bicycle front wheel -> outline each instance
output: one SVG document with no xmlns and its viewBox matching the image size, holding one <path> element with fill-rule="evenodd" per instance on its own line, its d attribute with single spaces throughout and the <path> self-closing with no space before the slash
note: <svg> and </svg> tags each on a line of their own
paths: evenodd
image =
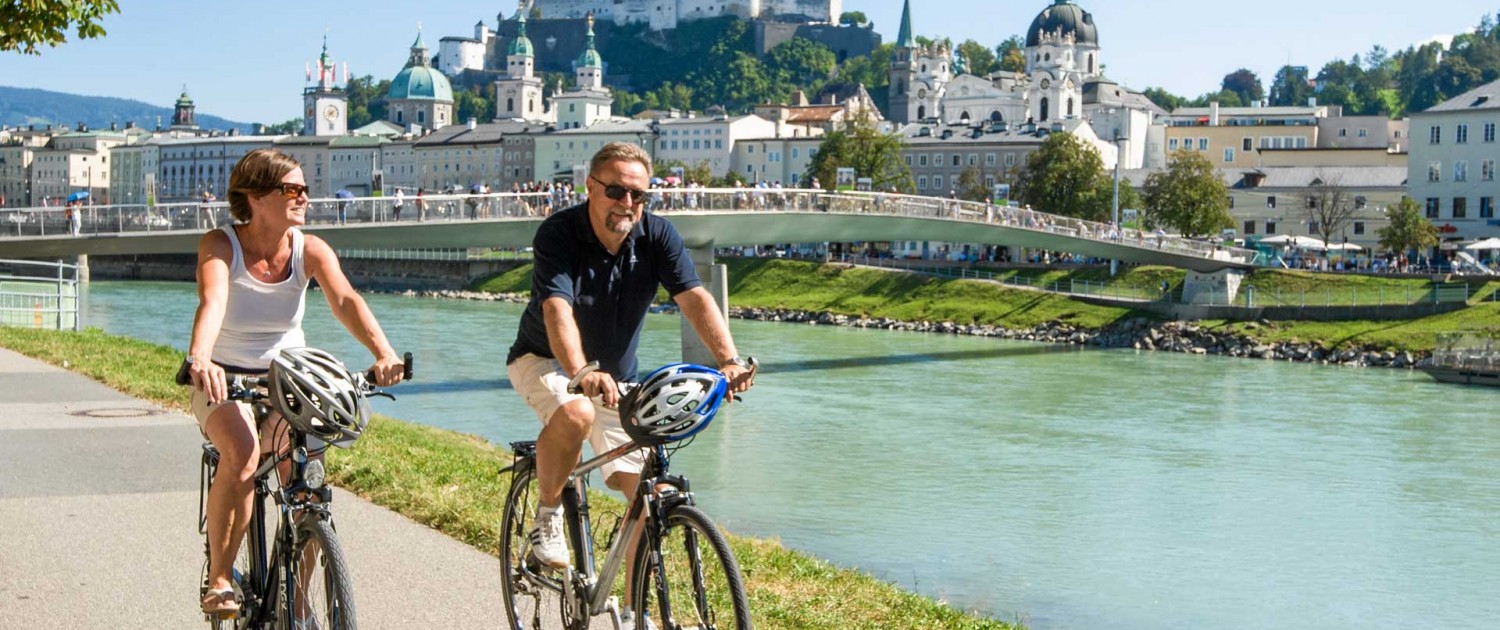
<svg viewBox="0 0 1500 630">
<path fill-rule="evenodd" d="M 502 627 L 512 630 L 537 630 L 557 626 L 556 620 L 563 620 L 564 627 L 568 627 L 567 620 L 578 617 L 567 612 L 563 595 L 562 572 L 543 567 L 532 555 L 529 536 L 538 506 L 539 489 L 534 469 L 527 467 L 513 473 L 511 486 L 504 509 L 499 547 L 504 622 Z M 547 624 L 544 620 L 554 620 Z"/>
<path fill-rule="evenodd" d="M 638 547 L 635 555 L 629 614 L 635 617 L 637 628 L 646 628 L 646 618 L 652 618 L 656 628 L 692 628 L 706 630 L 750 630 L 752 626 L 747 597 L 740 571 L 726 538 L 708 516 L 693 506 L 678 505 L 665 513 L 660 540 L 654 544 L 644 541 Z"/>
<path fill-rule="evenodd" d="M 317 628 L 321 630 L 357 630 L 356 616 L 351 582 L 344 553 L 330 522 L 320 515 L 308 513 L 302 516 L 297 523 L 299 544 L 283 567 L 290 567 L 290 575 L 283 573 L 284 584 L 289 584 L 287 601 L 282 602 L 281 626 L 289 630 L 301 630 L 305 628 Z"/>
</svg>

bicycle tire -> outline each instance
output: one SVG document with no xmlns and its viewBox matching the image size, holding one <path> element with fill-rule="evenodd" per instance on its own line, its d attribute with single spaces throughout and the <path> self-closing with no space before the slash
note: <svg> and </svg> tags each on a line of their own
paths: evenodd
<svg viewBox="0 0 1500 630">
<path fill-rule="evenodd" d="M 635 628 L 646 628 L 646 617 L 653 617 L 656 628 L 696 628 L 726 630 L 752 630 L 747 594 L 737 562 L 725 536 L 705 513 L 691 505 L 679 505 L 668 509 L 663 518 L 659 541 L 653 543 L 643 540 L 636 550 L 629 613 L 635 620 Z"/>
<path fill-rule="evenodd" d="M 510 630 L 537 630 L 554 625 L 545 623 L 543 619 L 561 620 L 564 628 L 568 626 L 560 573 L 553 571 L 546 571 L 531 557 L 529 535 L 538 505 L 539 489 L 534 467 L 522 466 L 513 470 L 512 482 L 504 508 L 499 546 L 504 627 Z"/>
<path fill-rule="evenodd" d="M 296 524 L 298 545 L 281 565 L 281 589 L 291 595 L 280 602 L 277 625 L 284 630 L 300 630 L 305 627 L 314 627 L 324 630 L 358 630 L 352 583 L 345 556 L 332 525 L 323 515 L 309 512 L 301 516 Z M 316 621 L 316 625 L 296 623 L 298 619 Z"/>
</svg>

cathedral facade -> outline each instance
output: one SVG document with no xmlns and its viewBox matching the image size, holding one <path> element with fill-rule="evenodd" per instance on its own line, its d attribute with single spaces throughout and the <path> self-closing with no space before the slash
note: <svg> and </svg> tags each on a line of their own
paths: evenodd
<svg viewBox="0 0 1500 630">
<path fill-rule="evenodd" d="M 890 70 L 890 119 L 903 123 L 935 122 L 954 124 L 1002 123 L 1008 126 L 1031 125 L 1050 128 L 1054 123 L 1072 120 L 1086 120 L 1100 140 L 1100 152 L 1111 166 L 1117 153 L 1123 168 L 1138 168 L 1144 163 L 1147 132 L 1155 117 L 1165 113 L 1139 93 L 1114 83 L 1103 75 L 1098 30 L 1091 14 L 1069 0 L 1056 0 L 1037 15 L 1027 32 L 1024 52 L 1027 66 L 1022 73 L 1000 71 L 981 77 L 969 73 L 965 63 L 944 41 L 928 47 L 917 42 L 911 27 L 911 3 L 907 0 Z"/>
</svg>

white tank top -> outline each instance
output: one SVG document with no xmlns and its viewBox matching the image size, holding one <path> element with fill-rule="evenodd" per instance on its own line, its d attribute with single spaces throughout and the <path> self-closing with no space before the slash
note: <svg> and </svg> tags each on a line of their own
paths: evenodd
<svg viewBox="0 0 1500 630">
<path fill-rule="evenodd" d="M 301 323 L 304 312 L 305 294 L 309 281 L 304 266 L 304 234 L 292 227 L 292 250 L 289 276 L 279 282 L 267 283 L 252 277 L 245 267 L 243 252 L 232 225 L 221 228 L 229 238 L 233 251 L 225 313 L 212 355 L 214 361 L 223 365 L 264 371 L 283 348 L 306 346 Z"/>
</svg>

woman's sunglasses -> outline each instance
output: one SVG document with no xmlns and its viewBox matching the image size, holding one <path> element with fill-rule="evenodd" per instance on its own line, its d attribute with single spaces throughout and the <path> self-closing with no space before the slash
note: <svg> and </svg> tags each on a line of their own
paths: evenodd
<svg viewBox="0 0 1500 630">
<path fill-rule="evenodd" d="M 647 193 L 646 191 L 642 190 L 628 188 L 617 184 L 607 184 L 593 175 L 589 177 L 605 188 L 605 196 L 616 201 L 624 200 L 628 193 L 632 204 L 639 204 L 643 202 Z"/>
<path fill-rule="evenodd" d="M 309 191 L 309 187 L 303 184 L 287 183 L 280 183 L 273 186 L 272 189 L 279 191 L 284 198 L 290 200 L 296 199 Z"/>
</svg>

